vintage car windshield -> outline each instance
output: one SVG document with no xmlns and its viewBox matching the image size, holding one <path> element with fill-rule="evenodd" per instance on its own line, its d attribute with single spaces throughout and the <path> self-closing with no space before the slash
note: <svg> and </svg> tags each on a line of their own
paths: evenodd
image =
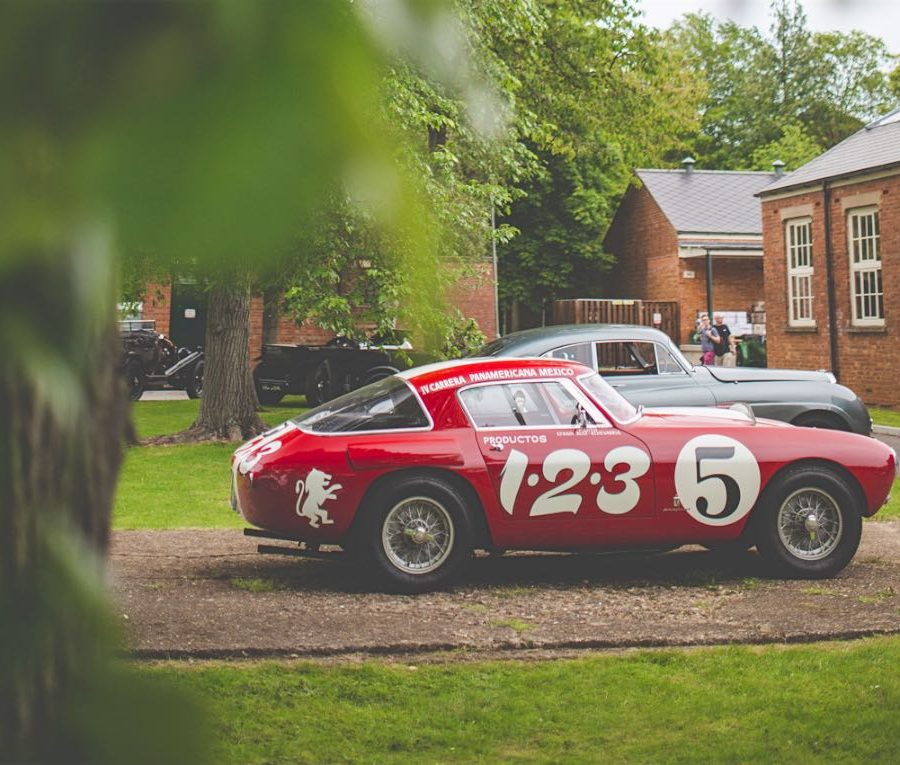
<svg viewBox="0 0 900 765">
<path fill-rule="evenodd" d="M 294 423 L 304 430 L 320 433 L 354 432 L 427 428 L 430 422 L 418 399 L 409 385 L 398 376 L 391 376 L 327 402 L 294 419 Z"/>
<path fill-rule="evenodd" d="M 596 373 L 579 377 L 579 382 L 614 419 L 620 422 L 628 422 L 638 417 L 640 411 L 635 407 Z"/>
</svg>

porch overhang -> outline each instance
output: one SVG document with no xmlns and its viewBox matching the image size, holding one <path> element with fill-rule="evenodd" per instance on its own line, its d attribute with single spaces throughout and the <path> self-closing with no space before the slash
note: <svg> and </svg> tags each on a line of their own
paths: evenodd
<svg viewBox="0 0 900 765">
<path fill-rule="evenodd" d="M 763 258 L 763 242 L 724 240 L 703 240 L 678 238 L 678 256 L 683 259 L 702 258 L 708 257 L 719 258 L 727 257 L 732 258 Z"/>
</svg>

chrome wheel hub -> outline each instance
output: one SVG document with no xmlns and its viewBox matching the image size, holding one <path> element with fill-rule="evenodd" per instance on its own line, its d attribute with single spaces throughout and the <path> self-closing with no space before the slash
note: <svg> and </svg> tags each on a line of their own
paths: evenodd
<svg viewBox="0 0 900 765">
<path fill-rule="evenodd" d="M 831 554 L 839 544 L 843 532 L 842 517 L 838 503 L 830 494 L 818 488 L 805 488 L 797 491 L 786 498 L 779 509 L 777 518 L 779 538 L 789 553 L 799 559 L 810 561 L 819 560 Z"/>
<path fill-rule="evenodd" d="M 446 508 L 437 500 L 426 497 L 412 497 L 400 501 L 388 513 L 382 527 L 382 546 L 390 562 L 399 569 L 410 574 L 424 574 L 434 570 L 444 563 L 451 553 L 455 537 L 453 522 Z"/>
</svg>

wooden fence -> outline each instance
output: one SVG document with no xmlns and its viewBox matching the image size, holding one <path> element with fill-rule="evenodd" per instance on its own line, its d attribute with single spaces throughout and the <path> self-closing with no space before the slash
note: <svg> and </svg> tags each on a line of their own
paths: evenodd
<svg viewBox="0 0 900 765">
<path fill-rule="evenodd" d="M 657 301 L 598 299 L 573 299 L 555 301 L 552 306 L 550 324 L 612 323 L 644 325 L 660 329 L 677 342 L 679 338 L 679 304 L 675 301 Z"/>
</svg>

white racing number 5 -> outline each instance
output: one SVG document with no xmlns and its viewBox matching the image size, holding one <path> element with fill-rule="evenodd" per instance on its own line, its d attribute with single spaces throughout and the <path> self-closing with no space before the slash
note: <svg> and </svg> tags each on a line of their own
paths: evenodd
<svg viewBox="0 0 900 765">
<path fill-rule="evenodd" d="M 759 467 L 755 457 L 745 445 L 727 436 L 715 434 L 704 434 L 688 441 L 680 451 L 675 468 L 675 486 L 679 499 L 691 517 L 705 525 L 720 526 L 731 524 L 740 520 L 750 511 L 759 495 L 761 480 Z"/>
</svg>

